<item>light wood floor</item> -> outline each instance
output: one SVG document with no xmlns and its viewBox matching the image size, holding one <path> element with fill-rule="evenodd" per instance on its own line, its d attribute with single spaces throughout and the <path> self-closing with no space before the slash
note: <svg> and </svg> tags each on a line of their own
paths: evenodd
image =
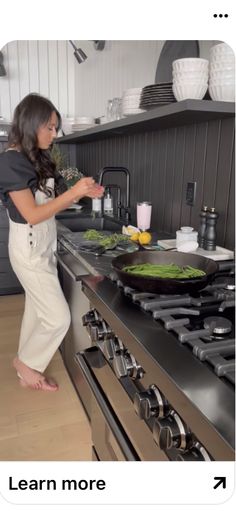
<svg viewBox="0 0 236 511">
<path fill-rule="evenodd" d="M 55 355 L 50 364 L 47 371 L 60 385 L 59 391 L 54 393 L 25 389 L 20 386 L 11 362 L 17 350 L 19 331 L 24 303 L 24 295 L 14 295 L 12 296 L 0 296 L 0 460 L 18 460 L 22 461 L 55 460 L 69 461 L 76 460 L 91 460 L 91 441 L 90 426 L 83 409 L 65 368 L 59 350 Z"/>
</svg>

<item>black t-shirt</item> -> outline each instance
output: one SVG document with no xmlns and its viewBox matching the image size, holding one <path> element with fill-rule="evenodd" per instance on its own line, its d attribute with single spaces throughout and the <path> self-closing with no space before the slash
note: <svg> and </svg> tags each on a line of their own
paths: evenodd
<svg viewBox="0 0 236 511">
<path fill-rule="evenodd" d="M 11 220 L 17 223 L 27 223 L 15 206 L 9 195 L 9 191 L 17 191 L 30 188 L 34 195 L 38 188 L 37 181 L 37 174 L 33 165 L 23 153 L 15 150 L 10 150 L 0 154 L 0 198 L 5 206 L 8 210 Z M 67 187 L 62 176 L 56 170 L 54 174 L 56 194 L 57 196 L 67 190 Z"/>
</svg>

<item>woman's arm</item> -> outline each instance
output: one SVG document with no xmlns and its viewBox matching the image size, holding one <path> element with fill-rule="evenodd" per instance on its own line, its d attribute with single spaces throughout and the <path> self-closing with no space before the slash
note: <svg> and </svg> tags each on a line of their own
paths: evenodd
<svg viewBox="0 0 236 511">
<path fill-rule="evenodd" d="M 34 225 L 44 221 L 55 215 L 55 214 L 71 205 L 75 201 L 79 201 L 82 197 L 87 196 L 91 198 L 102 197 L 104 190 L 104 188 L 96 184 L 93 178 L 87 177 L 89 178 L 83 178 L 71 188 L 59 196 L 41 205 L 37 205 L 30 189 L 9 192 L 11 199 L 18 210 L 27 223 Z"/>
</svg>

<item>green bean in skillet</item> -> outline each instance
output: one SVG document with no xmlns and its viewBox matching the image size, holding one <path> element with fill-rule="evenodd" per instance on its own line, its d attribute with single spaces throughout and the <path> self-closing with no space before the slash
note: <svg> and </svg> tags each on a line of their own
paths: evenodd
<svg viewBox="0 0 236 511">
<path fill-rule="evenodd" d="M 130 274 L 145 277 L 171 278 L 176 279 L 194 278 L 201 277 L 205 276 L 207 274 L 204 271 L 190 266 L 185 266 L 181 267 L 173 263 L 168 265 L 145 263 L 146 264 L 141 264 L 123 267 L 122 270 Z"/>
</svg>

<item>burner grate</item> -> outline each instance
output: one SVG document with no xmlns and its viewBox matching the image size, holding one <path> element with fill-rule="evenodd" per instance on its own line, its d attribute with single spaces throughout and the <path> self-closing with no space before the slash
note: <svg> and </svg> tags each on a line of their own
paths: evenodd
<svg viewBox="0 0 236 511">
<path fill-rule="evenodd" d="M 232 268 L 227 274 L 219 273 L 211 284 L 194 296 L 188 294 L 180 295 L 163 295 L 138 291 L 122 284 L 114 272 L 110 277 L 113 282 L 122 289 L 125 295 L 127 296 L 144 311 L 150 313 L 154 320 L 162 322 L 165 329 L 175 333 L 180 343 L 185 345 L 190 348 L 194 356 L 204 363 L 208 363 L 213 369 L 217 376 L 227 378 L 229 382 L 235 383 L 235 359 L 231 360 L 226 359 L 227 356 L 235 357 L 235 341 L 232 337 L 234 336 L 232 321 L 234 321 L 234 315 L 230 313 L 235 304 L 235 283 L 234 278 L 231 274 Z M 230 320 L 223 316 L 230 315 Z"/>
</svg>

